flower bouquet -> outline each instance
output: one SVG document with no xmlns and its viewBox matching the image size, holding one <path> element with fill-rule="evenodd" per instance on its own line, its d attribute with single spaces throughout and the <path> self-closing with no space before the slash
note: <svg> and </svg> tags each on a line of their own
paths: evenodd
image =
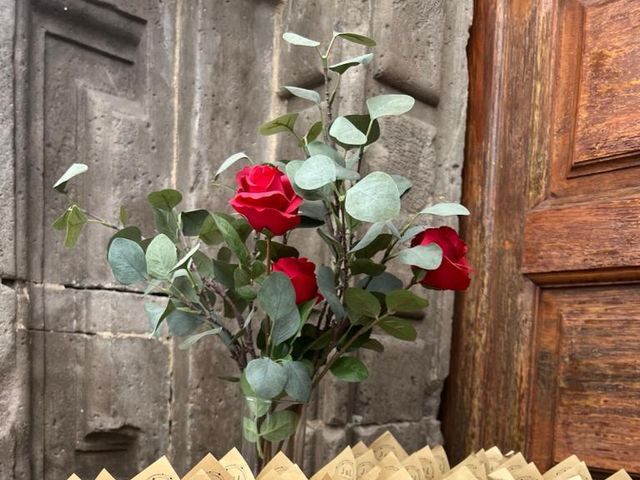
<svg viewBox="0 0 640 480">
<path fill-rule="evenodd" d="M 235 175 L 236 187 L 229 201 L 230 212 L 212 212 L 204 208 L 181 211 L 182 194 L 172 188 L 149 193 L 147 197 L 155 219 L 155 236 L 143 237 L 140 227 L 130 224 L 125 207 L 121 207 L 117 222 L 98 218 L 71 197 L 69 208 L 53 223 L 56 229 L 65 230 L 65 246 L 74 247 L 85 224 L 96 223 L 114 230 L 107 247 L 107 258 L 116 280 L 124 286 L 144 285 L 145 292 L 165 299 L 144 304 L 153 335 L 159 335 L 166 324 L 170 335 L 181 337 L 180 349 L 214 336 L 224 344 L 238 367 L 225 380 L 237 382 L 247 402 L 242 431 L 264 465 L 282 448 L 300 464 L 304 446 L 305 408 L 313 392 L 328 373 L 342 381 L 359 382 L 368 378 L 368 368 L 356 355 L 361 348 L 381 352 L 384 346 L 374 336 L 380 332 L 408 342 L 417 338 L 410 317 L 425 308 L 428 302 L 418 294 L 419 288 L 462 290 L 468 287 L 470 269 L 465 259 L 466 247 L 453 228 L 428 226 L 430 216 L 468 215 L 468 210 L 456 202 L 427 205 L 421 210 L 401 215 L 401 201 L 412 186 L 408 178 L 379 171 L 361 172 L 360 167 L 369 147 L 381 137 L 381 118 L 405 114 L 414 106 L 414 99 L 406 95 L 380 95 L 366 100 L 366 112 L 333 117 L 341 77 L 353 68 L 370 63 L 372 53 L 337 61 L 331 51 L 336 42 L 345 41 L 368 47 L 376 46 L 372 39 L 355 33 L 335 33 L 324 48 L 316 41 L 291 33 L 283 34 L 286 42 L 316 51 L 324 79 L 323 93 L 296 87 L 283 87 L 292 95 L 308 101 L 317 108 L 318 120 L 301 132 L 297 113 L 287 113 L 260 126 L 261 135 L 288 134 L 299 149 L 299 158 L 265 163 L 241 152 L 229 157 L 217 168 L 216 179 L 241 162 L 245 164 Z M 301 228 L 324 241 L 330 262 L 317 265 L 305 256 L 305 242 L 292 243 L 291 232 Z M 53 186 L 66 195 L 68 182 L 88 169 L 85 164 L 73 164 Z M 393 264 L 406 273 L 396 276 L 387 269 Z"/>
</svg>

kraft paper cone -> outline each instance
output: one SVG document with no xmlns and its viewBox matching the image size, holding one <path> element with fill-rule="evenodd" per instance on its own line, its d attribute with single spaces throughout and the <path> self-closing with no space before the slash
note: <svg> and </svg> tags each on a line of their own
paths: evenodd
<svg viewBox="0 0 640 480">
<path fill-rule="evenodd" d="M 81 480 L 76 474 L 72 474 L 67 480 Z"/>
<path fill-rule="evenodd" d="M 103 469 L 98 475 L 96 478 L 96 480 L 117 480 L 105 469 Z"/>
<path fill-rule="evenodd" d="M 504 461 L 500 466 L 500 468 L 505 468 L 511 472 L 514 472 L 522 468 L 527 466 L 527 462 L 522 453 L 519 452 Z"/>
<path fill-rule="evenodd" d="M 359 441 L 357 444 L 352 447 L 351 446 L 354 455 L 356 459 L 360 456 L 364 455 L 366 453 L 370 450 L 363 441 Z"/>
<path fill-rule="evenodd" d="M 407 453 L 393 435 L 388 431 L 386 431 L 373 442 L 370 447 L 373 450 L 377 460 L 381 461 L 388 453 L 393 452 L 397 459 L 402 460 L 408 457 Z"/>
<path fill-rule="evenodd" d="M 447 480 L 476 480 L 475 476 L 468 467 L 464 466 L 460 466 L 460 467 L 450 471 L 447 474 L 444 478 Z"/>
<path fill-rule="evenodd" d="M 371 469 L 375 467 L 377 463 L 373 450 L 367 449 L 365 453 L 361 455 L 356 457 L 355 461 L 356 463 L 356 476 L 357 480 L 361 480 L 364 475 L 368 473 Z"/>
<path fill-rule="evenodd" d="M 471 472 L 477 480 L 487 480 L 485 466 L 477 455 L 472 454 L 467 457 L 459 464 L 455 468 L 451 470 L 452 472 L 463 467 L 467 467 Z"/>
<path fill-rule="evenodd" d="M 580 477 L 575 480 L 593 480 L 586 465 L 583 461 L 578 463 L 564 472 L 560 474 L 556 477 L 556 480 L 569 480 L 575 477 Z"/>
<path fill-rule="evenodd" d="M 227 471 L 231 476 L 233 480 L 255 480 L 252 472 L 245 460 L 237 449 L 233 447 L 219 462 Z"/>
<path fill-rule="evenodd" d="M 256 480 L 263 480 L 266 475 L 273 470 L 280 474 L 284 473 L 286 471 L 294 465 L 292 461 L 280 450 L 267 464 L 261 472 L 260 472 L 256 478 Z"/>
<path fill-rule="evenodd" d="M 573 455 L 567 458 L 543 474 L 543 480 L 555 480 L 561 475 L 574 466 L 580 462 L 577 456 Z"/>
<path fill-rule="evenodd" d="M 622 469 L 607 478 L 606 480 L 631 480 L 630 476 L 626 471 Z"/>
<path fill-rule="evenodd" d="M 439 445 L 432 448 L 431 450 L 437 462 L 440 474 L 442 477 L 450 471 L 450 467 L 447 455 L 442 445 Z"/>
<path fill-rule="evenodd" d="M 378 480 L 378 478 L 381 472 L 381 468 L 377 465 L 374 467 L 368 472 L 363 476 L 361 480 Z"/>
<path fill-rule="evenodd" d="M 401 468 L 401 469 L 392 474 L 389 478 L 389 480 L 412 480 L 411 476 L 407 470 L 403 468 Z"/>
<path fill-rule="evenodd" d="M 412 480 L 426 480 L 423 469 L 422 470 L 422 465 L 417 455 L 414 453 L 402 461 L 401 463 L 404 468 L 409 474 Z"/>
<path fill-rule="evenodd" d="M 516 480 L 542 480 L 542 476 L 535 464 L 532 461 L 525 466 L 519 469 L 512 473 L 515 479 Z"/>
<path fill-rule="evenodd" d="M 216 459 L 211 453 L 209 453 L 185 475 L 182 480 L 193 480 L 194 476 L 201 470 L 205 472 L 210 480 L 233 480 L 232 476 L 225 469 Z"/>
<path fill-rule="evenodd" d="M 152 479 L 156 476 L 165 480 L 179 480 L 179 477 L 171 465 L 166 456 L 163 456 L 140 473 L 131 480 L 148 480 Z M 164 474 L 164 478 L 160 476 Z"/>
<path fill-rule="evenodd" d="M 210 480 L 211 478 L 204 470 L 200 469 L 191 476 L 191 480 Z"/>
<path fill-rule="evenodd" d="M 355 458 L 350 447 L 346 447 L 340 454 L 326 465 L 314 475 L 312 476 L 311 480 L 322 480 L 326 473 L 334 480 L 356 480 L 356 475 Z"/>
<path fill-rule="evenodd" d="M 495 446 L 485 451 L 485 455 L 487 459 L 488 463 L 488 472 L 491 472 L 497 469 L 499 465 L 505 461 L 505 457 L 497 446 Z"/>
<path fill-rule="evenodd" d="M 400 462 L 393 452 L 389 452 L 378 464 L 381 470 L 378 480 L 387 480 L 394 474 L 403 468 Z"/>
<path fill-rule="evenodd" d="M 426 446 L 412 454 L 416 456 L 420 462 L 422 467 L 423 473 L 425 480 L 436 480 L 440 478 L 439 468 L 437 464 L 437 461 L 431 450 L 429 446 Z"/>
<path fill-rule="evenodd" d="M 506 468 L 498 468 L 489 474 L 489 479 L 492 480 L 515 480 L 515 479 L 511 472 Z"/>
<path fill-rule="evenodd" d="M 304 473 L 297 464 L 291 464 L 293 465 L 280 475 L 281 480 L 308 480 Z"/>
</svg>

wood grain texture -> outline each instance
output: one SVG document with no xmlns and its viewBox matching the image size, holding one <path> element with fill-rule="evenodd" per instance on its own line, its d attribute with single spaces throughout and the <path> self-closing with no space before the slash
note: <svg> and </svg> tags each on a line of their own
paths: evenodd
<svg viewBox="0 0 640 480">
<path fill-rule="evenodd" d="M 637 41 L 640 22 L 640 3 L 634 0 L 556 0 L 557 33 L 553 39 L 556 58 L 552 92 L 554 109 L 551 121 L 553 125 L 551 194 L 561 196 L 634 187 L 640 183 L 640 47 Z"/>
<path fill-rule="evenodd" d="M 608 268 L 640 267 L 640 197 L 632 197 L 576 204 L 561 204 L 560 206 L 548 208 L 544 206 L 529 213 L 526 218 L 525 231 L 526 244 L 524 250 L 523 271 L 527 273 L 558 272 Z"/>
<path fill-rule="evenodd" d="M 451 373 L 446 390 L 442 419 L 447 449 L 454 462 L 461 460 L 471 451 L 496 443 L 504 448 L 525 449 L 526 443 L 530 350 L 536 292 L 535 284 L 521 274 L 522 243 L 525 211 L 541 200 L 545 190 L 547 174 L 546 151 L 550 125 L 542 111 L 548 111 L 550 99 L 547 84 L 538 82 L 536 78 L 549 77 L 548 57 L 552 52 L 543 43 L 538 49 L 536 39 L 549 37 L 552 26 L 549 2 L 533 0 L 476 1 L 469 50 L 470 96 L 463 190 L 463 202 L 470 206 L 471 216 L 462 223 L 462 233 L 469 246 L 469 258 L 475 272 L 470 289 L 457 297 L 453 334 Z"/>
<path fill-rule="evenodd" d="M 532 458 L 541 463 L 558 462 L 573 453 L 585 459 L 592 468 L 616 470 L 622 466 L 631 471 L 640 472 L 640 345 L 637 341 L 640 336 L 640 285 L 557 289 L 544 290 L 541 296 L 535 354 L 536 362 L 533 393 L 534 414 L 530 435 L 554 440 L 549 442 L 533 442 Z"/>
<path fill-rule="evenodd" d="M 611 23 L 599 27 L 588 18 L 591 9 L 604 8 L 600 17 L 625 13 L 625 0 L 594 1 L 558 0 L 477 0 L 469 50 L 470 92 L 463 198 L 473 214 L 461 225 L 475 273 L 470 289 L 458 297 L 454 324 L 451 375 L 447 386 L 442 418 L 447 448 L 454 461 L 461 460 L 469 451 L 495 444 L 507 449 L 522 449 L 545 469 L 573 448 L 590 464 L 603 470 L 621 467 L 640 473 L 636 451 L 622 446 L 623 438 L 617 434 L 627 428 L 627 437 L 635 441 L 640 434 L 640 425 L 623 419 L 628 414 L 637 417 L 640 412 L 630 411 L 629 399 L 614 391 L 619 378 L 633 392 L 640 375 L 628 342 L 639 342 L 640 310 L 631 305 L 640 294 L 640 196 L 640 168 L 636 168 L 635 157 L 609 158 L 615 147 L 596 141 L 579 146 L 593 161 L 574 162 L 578 104 L 583 100 L 582 110 L 600 109 L 601 118 L 608 116 L 621 123 L 619 131 L 633 132 L 634 112 L 625 119 L 596 98 L 581 100 L 576 82 L 582 71 L 599 68 L 589 55 L 581 56 L 583 27 L 587 25 L 593 53 L 610 40 L 596 28 L 608 28 L 613 46 L 616 35 L 640 35 L 640 22 L 618 32 Z M 598 346 L 602 362 L 595 369 L 588 357 Z M 614 334 L 605 338 L 607 321 L 613 333 L 627 327 L 628 339 Z M 587 80 L 593 96 L 604 80 Z M 617 351 L 629 354 L 622 367 L 616 359 Z M 640 64 L 634 64 L 630 75 L 640 79 Z M 602 131 L 601 138 L 614 139 L 617 132 Z M 632 85 L 624 91 L 639 100 Z M 631 153 L 635 147 L 627 142 L 625 148 Z M 583 124 L 583 134 L 593 127 Z"/>
</svg>

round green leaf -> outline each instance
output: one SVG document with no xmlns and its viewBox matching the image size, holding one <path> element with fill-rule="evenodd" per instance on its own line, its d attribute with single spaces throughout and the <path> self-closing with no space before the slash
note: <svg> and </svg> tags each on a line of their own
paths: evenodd
<svg viewBox="0 0 640 480">
<path fill-rule="evenodd" d="M 328 68 L 333 71 L 340 74 L 344 74 L 349 68 L 354 67 L 360 65 L 366 65 L 372 62 L 373 56 L 372 52 L 367 54 L 352 58 L 330 66 Z"/>
<path fill-rule="evenodd" d="M 424 209 L 419 213 L 425 214 L 429 214 L 441 216 L 470 215 L 469 209 L 458 203 L 439 203 Z"/>
<path fill-rule="evenodd" d="M 299 401 L 308 402 L 311 390 L 311 379 L 308 368 L 306 367 L 304 363 L 297 361 L 292 361 L 284 364 L 284 367 L 287 373 L 287 381 L 285 385 L 285 392 L 294 399 Z"/>
<path fill-rule="evenodd" d="M 243 435 L 246 440 L 251 443 L 256 443 L 259 437 L 257 423 L 253 420 L 247 417 L 243 417 Z"/>
<path fill-rule="evenodd" d="M 427 245 L 420 245 L 404 250 L 399 253 L 398 258 L 401 262 L 408 265 L 415 266 L 428 270 L 434 270 L 438 268 L 442 261 L 442 250 L 436 243 L 431 243 Z"/>
<path fill-rule="evenodd" d="M 417 333 L 414 327 L 410 321 L 392 316 L 388 316 L 381 320 L 378 324 L 380 328 L 390 335 L 401 340 L 410 341 L 414 341 L 417 337 Z"/>
<path fill-rule="evenodd" d="M 345 292 L 345 302 L 349 315 L 352 320 L 357 320 L 363 317 L 368 317 L 375 318 L 380 314 L 381 306 L 376 297 L 371 293 L 365 290 L 358 288 L 347 288 Z"/>
<path fill-rule="evenodd" d="M 298 113 L 288 113 L 266 123 L 260 126 L 259 133 L 263 135 L 267 136 L 283 132 L 293 132 L 294 126 L 296 121 L 298 117 Z"/>
<path fill-rule="evenodd" d="M 320 292 L 325 299 L 337 319 L 341 320 L 345 317 L 346 313 L 342 304 L 336 293 L 335 278 L 333 270 L 329 266 L 322 265 L 317 268 L 316 273 L 318 288 Z"/>
<path fill-rule="evenodd" d="M 230 222 L 222 216 L 214 213 L 213 218 L 215 225 L 222 235 L 226 243 L 243 265 L 249 261 L 249 252 L 247 248 L 239 234 Z"/>
<path fill-rule="evenodd" d="M 298 309 L 295 300 L 296 296 L 295 291 L 288 277 L 283 272 L 272 272 L 264 281 L 258 293 L 257 298 L 258 304 L 272 320 L 272 340 L 275 345 L 279 344 L 290 338 L 297 333 L 301 321 Z"/>
<path fill-rule="evenodd" d="M 415 103 L 415 100 L 410 96 L 402 94 L 390 94 L 388 95 L 382 95 L 370 98 L 366 101 L 369 113 L 372 119 L 376 119 L 384 116 L 397 115 L 403 114 L 411 110 Z"/>
<path fill-rule="evenodd" d="M 363 133 L 352 123 L 346 117 L 338 117 L 332 124 L 329 131 L 330 135 L 338 141 L 344 144 L 359 146 L 367 143 L 367 136 Z"/>
<path fill-rule="evenodd" d="M 78 163 L 73 163 L 65 172 L 56 182 L 53 187 L 53 188 L 59 192 L 64 193 L 68 181 L 74 177 L 88 171 L 88 166 L 84 164 Z"/>
<path fill-rule="evenodd" d="M 219 327 L 217 327 L 212 329 L 201 332 L 190 336 L 179 345 L 179 350 L 186 350 L 201 339 L 208 336 L 217 335 L 223 330 Z"/>
<path fill-rule="evenodd" d="M 217 179 L 218 176 L 230 167 L 237 162 L 241 160 L 246 159 L 250 160 L 248 156 L 243 152 L 238 152 L 225 159 L 216 172 L 213 179 Z"/>
<path fill-rule="evenodd" d="M 260 427 L 260 436 L 271 442 L 278 442 L 286 439 L 295 433 L 297 425 L 298 418 L 296 413 L 290 410 L 281 410 L 268 415 L 267 417 Z"/>
<path fill-rule="evenodd" d="M 295 173 L 295 183 L 304 190 L 316 190 L 336 180 L 336 165 L 330 158 L 324 155 L 315 155 L 310 157 L 302 163 Z"/>
<path fill-rule="evenodd" d="M 279 395 L 283 390 L 287 380 L 287 374 L 284 368 L 269 358 L 260 358 L 250 361 L 246 368 L 245 373 L 246 380 L 258 397 L 265 399 L 271 399 Z"/>
<path fill-rule="evenodd" d="M 128 285 L 144 281 L 147 276 L 145 254 L 139 244 L 131 240 L 124 238 L 115 238 L 112 242 L 108 252 L 107 258 L 115 277 L 121 284 Z"/>
<path fill-rule="evenodd" d="M 388 310 L 394 312 L 409 312 L 421 310 L 428 306 L 428 301 L 408 290 L 402 289 L 391 291 L 386 297 L 385 300 Z"/>
<path fill-rule="evenodd" d="M 194 313 L 184 311 L 176 308 L 166 318 L 170 333 L 175 336 L 187 336 L 194 332 L 202 323 L 202 318 Z"/>
<path fill-rule="evenodd" d="M 166 189 L 164 190 L 158 191 L 150 193 L 147 198 L 150 204 L 155 207 L 162 210 L 172 210 L 176 206 L 182 201 L 182 195 L 179 191 L 171 189 Z"/>
<path fill-rule="evenodd" d="M 158 234 L 151 242 L 147 248 L 145 257 L 146 257 L 147 270 L 150 275 L 159 279 L 164 279 L 168 278 L 171 271 L 177 263 L 177 254 L 175 245 L 165 234 Z"/>
<path fill-rule="evenodd" d="M 338 32 L 334 32 L 334 37 L 339 37 L 350 42 L 370 47 L 376 46 L 376 42 L 372 39 L 366 36 L 360 34 L 349 32 L 344 32 L 340 33 Z"/>
<path fill-rule="evenodd" d="M 366 367 L 358 358 L 345 356 L 338 359 L 330 368 L 330 370 L 335 377 L 341 380 L 349 382 L 359 382 L 367 379 L 369 374 Z"/>
<path fill-rule="evenodd" d="M 283 35 L 283 39 L 289 43 L 295 45 L 299 46 L 314 47 L 320 46 L 320 42 L 315 41 L 302 36 L 292 32 L 285 32 Z"/>
<path fill-rule="evenodd" d="M 302 88 L 291 86 L 284 86 L 284 88 L 290 93 L 295 96 L 312 102 L 317 104 L 321 104 L 321 98 L 319 93 L 314 90 L 310 90 Z"/>
<path fill-rule="evenodd" d="M 383 172 L 372 172 L 349 189 L 346 194 L 345 207 L 350 216 L 358 220 L 372 223 L 381 222 L 385 222 L 394 218 L 400 211 L 400 195 L 396 183 L 391 176 Z"/>
</svg>

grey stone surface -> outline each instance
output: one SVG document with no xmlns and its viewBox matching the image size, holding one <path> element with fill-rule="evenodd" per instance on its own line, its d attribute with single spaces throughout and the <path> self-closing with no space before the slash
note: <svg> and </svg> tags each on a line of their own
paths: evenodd
<svg viewBox="0 0 640 480">
<path fill-rule="evenodd" d="M 281 94 L 283 84 L 320 89 L 321 78 L 312 48 L 300 63 L 292 59 L 302 51 L 280 40 L 287 29 L 323 41 L 334 29 L 368 34 L 379 40 L 373 65 L 349 71 L 337 102 L 342 114 L 364 112 L 366 96 L 395 92 L 412 94 L 419 100 L 410 115 L 382 120 L 383 140 L 365 156 L 363 171 L 380 168 L 411 177 L 415 187 L 406 200 L 405 214 L 441 199 L 459 199 L 465 122 L 467 80 L 465 51 L 472 1 L 318 0 L 154 1 L 0 0 L 0 101 L 5 108 L 0 113 L 0 216 L 0 409 L 5 415 L 0 423 L 0 477 L 10 479 L 65 478 L 73 470 L 85 477 L 95 476 L 98 464 L 109 467 L 119 478 L 127 476 L 167 451 L 182 473 L 208 450 L 219 457 L 240 441 L 238 388 L 217 378 L 235 372 L 225 349 L 210 338 L 185 353 L 172 341 L 148 339 L 142 294 L 116 286 L 103 255 L 109 232 L 101 228 L 88 228 L 75 251 L 64 250 L 60 234 L 49 227 L 66 203 L 50 186 L 71 162 L 88 162 L 91 172 L 71 183 L 70 192 L 99 217 L 114 219 L 121 200 L 136 223 L 152 224 L 144 192 L 154 188 L 178 187 L 186 194 L 186 206 L 226 209 L 226 192 L 210 186 L 217 166 L 228 156 L 242 149 L 258 161 L 295 157 L 297 147 L 283 137 L 259 137 L 259 124 L 287 111 L 302 111 L 300 126 L 310 125 L 316 112 L 303 101 Z M 415 321 L 421 340 L 410 345 L 385 337 L 385 356 L 363 355 L 373 374 L 368 382 L 358 386 L 327 379 L 310 407 L 307 470 L 317 469 L 349 443 L 371 440 L 389 428 L 409 450 L 442 441 L 437 416 L 442 386 L 447 373 L 454 296 L 434 292 L 425 319 Z M 323 244 L 295 235 L 291 242 L 314 260 L 326 259 Z M 360 55 L 365 47 L 340 41 L 334 50 L 336 59 Z M 233 169 L 222 180 L 233 182 Z"/>
</svg>

